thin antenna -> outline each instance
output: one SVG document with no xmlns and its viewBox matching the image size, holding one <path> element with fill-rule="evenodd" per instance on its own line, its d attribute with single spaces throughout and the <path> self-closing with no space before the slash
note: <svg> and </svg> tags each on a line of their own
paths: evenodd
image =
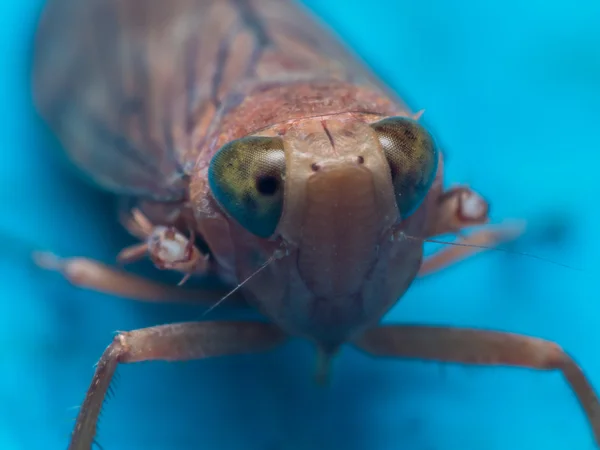
<svg viewBox="0 0 600 450">
<path fill-rule="evenodd" d="M 245 284 L 251 279 L 258 274 L 263 270 L 271 263 L 276 259 L 282 256 L 281 255 L 280 251 L 276 250 L 271 257 L 270 257 L 255 271 L 224 296 L 202 314 L 202 317 L 206 316 L 210 312 L 221 304 L 228 298 L 236 292 Z"/>
</svg>

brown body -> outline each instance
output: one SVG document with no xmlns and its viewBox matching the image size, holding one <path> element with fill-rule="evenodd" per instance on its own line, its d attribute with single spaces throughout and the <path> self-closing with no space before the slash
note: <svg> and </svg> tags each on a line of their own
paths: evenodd
<svg viewBox="0 0 600 450">
<path fill-rule="evenodd" d="M 38 39 L 39 46 L 35 84 L 39 107 L 56 131 L 71 159 L 103 188 L 151 202 L 191 202 L 196 221 L 193 228 L 206 241 L 224 278 L 242 281 L 265 260 L 247 261 L 254 250 L 269 247 L 226 219 L 212 200 L 207 183 L 207 168 L 215 152 L 227 142 L 249 135 L 282 135 L 291 146 L 287 172 L 294 171 L 301 180 L 286 188 L 287 201 L 304 204 L 288 208 L 283 219 L 296 223 L 312 213 L 317 217 L 305 219 L 328 223 L 334 219 L 317 210 L 319 202 L 329 209 L 334 199 L 326 197 L 326 180 L 309 189 L 303 183 L 312 174 L 311 164 L 369 153 L 356 142 L 368 130 L 367 124 L 389 116 L 412 116 L 405 105 L 376 83 L 374 77 L 296 5 L 278 0 L 231 1 L 175 0 L 166 5 L 162 0 L 92 1 L 78 2 L 60 0 L 47 10 Z M 294 254 L 260 273 L 246 288 L 251 301 L 288 332 L 338 345 L 354 332 L 375 323 L 404 292 L 420 268 L 422 248 L 421 242 L 406 241 L 388 245 L 397 212 L 377 204 L 373 194 L 350 175 L 340 193 L 358 203 L 349 213 L 350 227 L 331 229 L 329 237 L 309 236 L 310 223 L 287 231 Z M 327 257 L 329 265 L 343 265 L 349 258 L 354 269 L 339 276 L 355 282 L 343 292 L 317 285 L 314 273 L 305 284 L 294 272 L 299 247 L 311 246 L 310 238 L 329 245 L 318 252 L 302 252 L 304 272 Z M 412 236 L 420 236 L 424 220 L 424 210 L 403 225 Z M 364 164 L 384 179 L 389 170 L 373 156 Z M 168 218 L 152 214 L 154 224 L 166 223 Z M 373 291 L 383 284 L 394 281 L 384 292 Z M 381 178 L 376 189 L 391 191 Z M 65 14 L 76 26 L 64 27 Z M 334 258 L 329 252 L 334 248 L 343 252 Z M 373 281 L 361 283 L 370 273 Z M 264 289 L 267 283 L 275 292 Z"/>
<path fill-rule="evenodd" d="M 160 201 L 182 201 L 187 198 L 189 181 L 196 165 L 206 164 L 223 143 L 277 124 L 285 125 L 292 120 L 345 112 L 390 115 L 407 110 L 399 101 L 393 101 L 375 86 L 373 76 L 293 3 L 279 0 L 174 0 L 167 3 L 160 0 L 88 1 L 54 0 L 44 12 L 36 40 L 34 87 L 37 105 L 59 136 L 71 159 L 101 186 L 115 192 Z"/>
<path fill-rule="evenodd" d="M 104 354 L 79 416 L 71 448 L 89 448 L 94 437 L 97 414 L 116 363 L 150 359 L 182 359 L 262 350 L 291 335 L 311 339 L 328 358 L 346 341 L 372 353 L 471 362 L 526 365 L 542 368 L 562 368 L 564 355 L 551 344 L 537 340 L 524 350 L 519 336 L 448 329 L 389 329 L 376 326 L 384 314 L 404 293 L 420 270 L 431 271 L 474 250 L 461 246 L 422 266 L 423 239 L 487 222 L 487 204 L 466 186 L 443 192 L 441 153 L 424 154 L 421 137 L 408 134 L 421 148 L 401 147 L 401 178 L 392 166 L 378 127 L 387 118 L 418 118 L 303 9 L 284 0 L 52 0 L 44 13 L 37 36 L 34 70 L 34 90 L 38 108 L 60 139 L 71 160 L 98 185 L 123 197 L 155 227 L 176 227 L 170 234 L 130 231 L 139 237 L 158 236 L 153 248 L 146 243 L 126 253 L 126 260 L 147 251 L 160 268 L 214 272 L 227 282 L 241 286 L 245 299 L 265 314 L 273 324 L 203 323 L 164 326 L 121 334 Z M 231 216 L 211 188 L 209 172 L 218 150 L 251 136 L 277 143 L 285 159 L 280 215 L 273 233 L 260 237 Z M 74 264 L 40 259 L 40 263 L 57 267 L 80 284 L 147 299 L 167 293 L 162 287 L 94 265 L 96 278 L 73 274 Z M 409 179 L 428 188 L 412 212 L 402 213 L 402 202 L 408 194 L 399 195 L 398 186 Z M 184 257 L 170 245 L 187 245 L 180 233 L 188 232 L 202 240 L 211 253 L 207 263 L 192 242 Z M 478 235 L 465 243 L 490 245 L 515 235 L 515 230 L 508 228 Z M 594 396 L 574 385 L 590 417 L 598 404 Z M 223 177 L 212 183 L 243 183 L 235 177 Z M 240 159 L 252 167 L 252 153 L 241 153 Z M 468 350 L 471 341 L 480 347 L 478 353 Z M 434 170 L 426 184 L 425 167 Z M 546 358 L 535 362 L 539 348 Z M 441 345 L 452 340 L 457 348 Z M 494 348 L 494 338 L 505 344 Z M 159 256 L 152 248 L 163 249 Z"/>
</svg>

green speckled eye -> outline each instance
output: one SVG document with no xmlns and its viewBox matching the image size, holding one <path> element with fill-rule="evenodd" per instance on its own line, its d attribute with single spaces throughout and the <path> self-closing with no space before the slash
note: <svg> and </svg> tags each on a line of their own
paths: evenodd
<svg viewBox="0 0 600 450">
<path fill-rule="evenodd" d="M 401 218 L 405 218 L 409 216 L 420 206 L 433 182 L 437 171 L 438 157 L 438 151 L 433 138 L 428 131 L 414 120 L 403 117 L 391 117 L 375 123 L 371 125 L 376 132 L 390 168 L 396 199 Z"/>
<path fill-rule="evenodd" d="M 248 231 L 260 237 L 267 238 L 273 234 L 279 222 L 283 209 L 285 170 L 285 153 L 282 139 L 265 137 L 248 137 L 233 141 L 223 146 L 213 157 L 209 167 L 208 180 L 214 198 L 226 212 Z"/>
</svg>

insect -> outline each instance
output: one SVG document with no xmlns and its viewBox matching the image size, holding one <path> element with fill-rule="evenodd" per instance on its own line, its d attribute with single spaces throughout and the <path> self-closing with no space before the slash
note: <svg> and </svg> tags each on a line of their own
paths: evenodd
<svg viewBox="0 0 600 450">
<path fill-rule="evenodd" d="M 520 234 L 520 228 L 504 224 L 461 236 L 471 226 L 488 224 L 488 202 L 466 185 L 443 190 L 443 157 L 432 134 L 413 111 L 370 72 L 330 32 L 295 3 L 278 0 L 50 0 L 42 17 L 36 39 L 33 87 L 37 108 L 57 135 L 70 160 L 97 185 L 123 199 L 119 213 L 124 225 L 141 243 L 120 253 L 122 263 L 147 255 L 161 269 L 176 270 L 188 276 L 212 273 L 233 287 L 226 297 L 218 290 L 193 291 L 165 285 L 83 258 L 64 259 L 45 253 L 35 255 L 39 265 L 62 272 L 73 284 L 142 300 L 171 301 L 182 296 L 209 305 L 234 302 L 256 308 L 269 320 L 262 322 L 203 321 L 163 325 L 118 334 L 101 357 L 76 422 L 69 449 L 84 450 L 93 446 L 98 416 L 117 364 L 151 360 L 181 360 L 266 351 L 282 344 L 291 336 L 312 340 L 319 355 L 318 377 L 326 378 L 329 363 L 342 345 L 352 345 L 372 355 L 486 365 L 508 365 L 563 372 L 586 413 L 597 443 L 600 439 L 600 406 L 594 390 L 577 364 L 554 343 L 531 337 L 476 329 L 406 325 L 380 325 L 380 320 L 420 274 L 429 273 Z M 461 235 L 458 243 L 424 260 L 423 241 L 448 232 Z"/>
</svg>

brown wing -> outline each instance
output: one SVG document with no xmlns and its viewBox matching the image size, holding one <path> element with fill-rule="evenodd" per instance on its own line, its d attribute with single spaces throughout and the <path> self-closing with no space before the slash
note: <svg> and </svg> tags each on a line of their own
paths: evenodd
<svg viewBox="0 0 600 450">
<path fill-rule="evenodd" d="M 347 79 L 357 76 L 370 78 L 339 45 L 305 13 L 290 2 L 279 0 L 51 0 L 44 12 L 36 38 L 34 69 L 34 95 L 38 109 L 58 136 L 70 159 L 99 185 L 111 191 L 161 200 L 177 200 L 185 196 L 187 176 L 195 161 L 199 144 L 218 118 L 219 107 L 244 83 L 288 76 L 310 77 L 325 74 Z"/>
</svg>

